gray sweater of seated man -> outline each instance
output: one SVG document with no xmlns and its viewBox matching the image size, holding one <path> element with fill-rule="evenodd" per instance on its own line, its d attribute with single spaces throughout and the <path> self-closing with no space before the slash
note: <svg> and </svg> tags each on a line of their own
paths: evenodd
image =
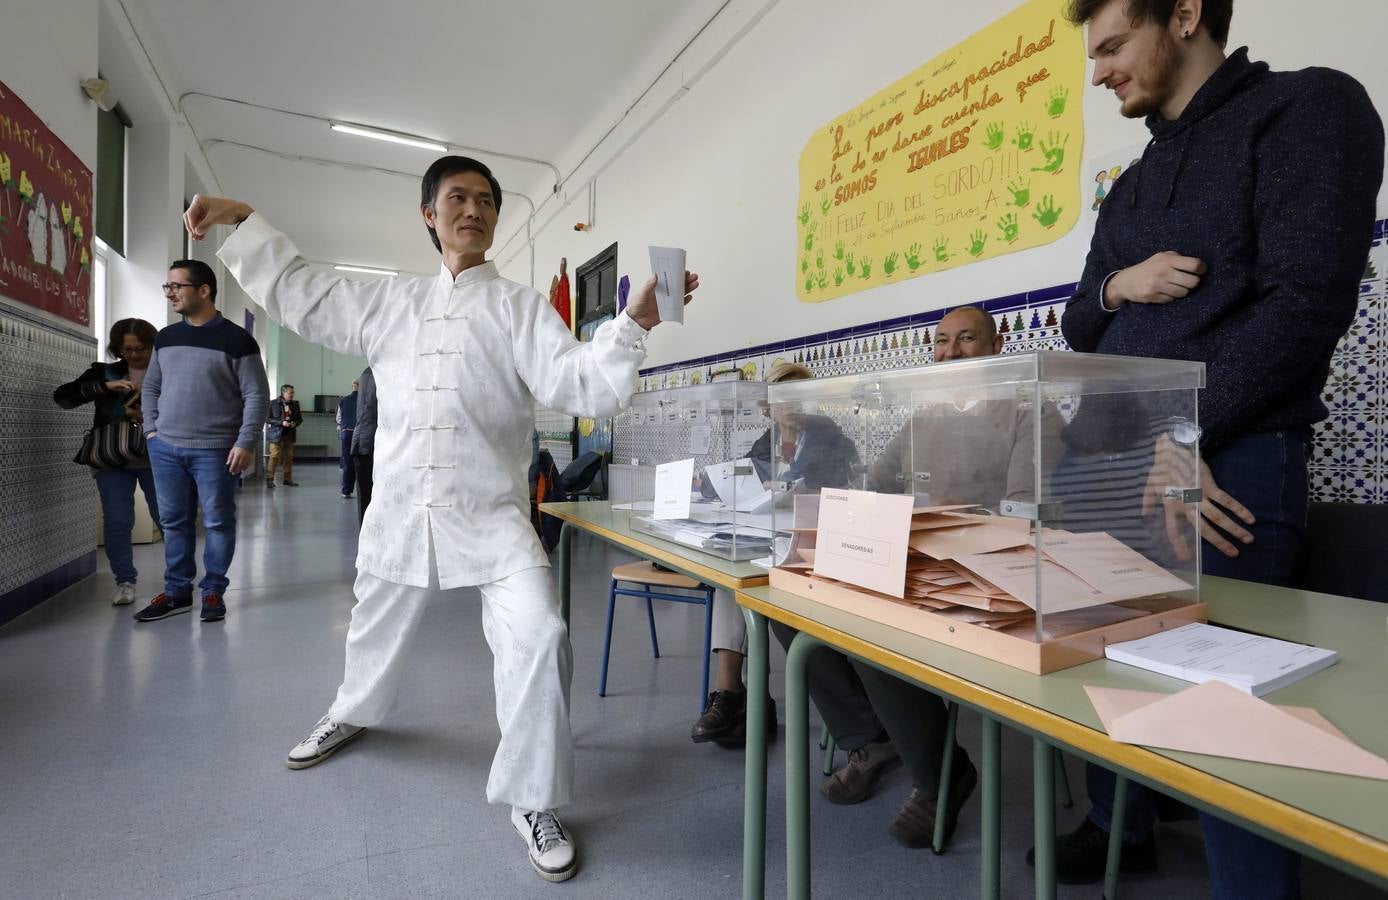
<svg viewBox="0 0 1388 900">
<path fill-rule="evenodd" d="M 183 321 L 160 330 L 142 390 L 145 433 L 158 432 L 159 439 L 173 446 L 188 449 L 254 449 L 264 420 L 269 389 L 257 342 L 244 329 L 218 315 L 200 327 Z"/>
</svg>

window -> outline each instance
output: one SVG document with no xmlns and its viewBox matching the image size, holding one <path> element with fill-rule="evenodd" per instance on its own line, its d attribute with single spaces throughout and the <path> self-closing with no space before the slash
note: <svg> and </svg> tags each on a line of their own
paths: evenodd
<svg viewBox="0 0 1388 900">
<path fill-rule="evenodd" d="M 617 295 L 617 244 L 614 243 L 576 269 L 576 322 L 579 326 L 605 315 L 615 315 Z"/>
<path fill-rule="evenodd" d="M 126 208 L 126 157 L 127 130 L 132 123 L 118 105 L 113 111 L 98 111 L 98 143 L 94 225 L 95 235 L 101 238 L 110 249 L 121 256 L 125 255 L 124 241 Z"/>
<path fill-rule="evenodd" d="M 91 317 L 98 346 L 98 359 L 104 359 L 106 355 L 106 342 L 110 325 L 107 283 L 109 258 L 109 248 L 101 239 L 93 237 L 94 258 L 92 272 Z"/>
</svg>

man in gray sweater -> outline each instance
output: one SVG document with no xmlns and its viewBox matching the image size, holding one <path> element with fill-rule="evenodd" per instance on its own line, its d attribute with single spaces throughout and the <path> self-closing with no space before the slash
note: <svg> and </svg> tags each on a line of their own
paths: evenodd
<svg viewBox="0 0 1388 900">
<path fill-rule="evenodd" d="M 190 611 L 196 567 L 196 511 L 200 505 L 206 532 L 201 617 L 204 622 L 220 621 L 226 615 L 223 595 L 228 584 L 226 574 L 234 554 L 236 521 L 235 480 L 249 466 L 266 409 L 268 385 L 258 345 L 245 330 L 223 318 L 215 307 L 217 288 L 215 273 L 201 260 L 178 260 L 171 264 L 163 291 L 183 321 L 160 330 L 143 387 L 144 422 L 164 533 L 166 564 L 164 591 L 134 617 L 143 623 Z"/>
</svg>

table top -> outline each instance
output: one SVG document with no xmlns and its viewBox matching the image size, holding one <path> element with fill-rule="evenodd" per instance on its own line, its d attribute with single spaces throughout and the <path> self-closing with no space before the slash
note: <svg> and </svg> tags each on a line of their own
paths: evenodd
<svg viewBox="0 0 1388 900">
<path fill-rule="evenodd" d="M 611 502 L 578 502 L 546 503 L 541 506 L 543 512 L 628 549 L 637 554 L 689 575 L 707 584 L 732 590 L 767 584 L 770 572 L 748 562 L 736 562 L 677 543 L 668 541 L 631 529 L 629 525 L 630 511 L 613 510 Z"/>
<path fill-rule="evenodd" d="M 769 587 L 738 591 L 737 602 L 1005 719 L 1295 839 L 1364 870 L 1388 879 L 1388 782 L 1116 743 L 1108 738 L 1083 688 L 1089 685 L 1175 693 L 1190 683 L 1104 659 L 1039 676 Z M 1202 597 L 1209 605 L 1211 622 L 1270 636 L 1335 649 L 1341 656 L 1337 664 L 1265 697 L 1276 704 L 1314 707 L 1364 749 L 1388 758 L 1388 605 L 1213 577 L 1201 578 Z"/>
</svg>

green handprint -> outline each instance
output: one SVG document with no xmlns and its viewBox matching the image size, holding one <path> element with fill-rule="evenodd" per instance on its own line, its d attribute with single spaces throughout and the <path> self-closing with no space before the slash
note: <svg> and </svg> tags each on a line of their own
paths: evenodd
<svg viewBox="0 0 1388 900">
<path fill-rule="evenodd" d="M 1056 132 L 1051 132 L 1047 140 L 1042 141 L 1040 147 L 1045 158 L 1045 164 L 1040 167 L 1034 167 L 1031 171 L 1042 171 L 1052 174 L 1059 172 L 1063 165 L 1065 156 L 1065 145 L 1068 141 L 1068 134 L 1062 135 Z"/>
<path fill-rule="evenodd" d="M 835 259 L 842 261 L 844 259 L 845 249 L 843 242 L 841 240 L 836 243 L 834 254 Z"/>
<path fill-rule="evenodd" d="M 899 252 L 893 251 L 884 259 L 883 266 L 884 274 L 890 277 L 896 269 L 899 256 Z"/>
<path fill-rule="evenodd" d="M 968 252 L 976 258 L 980 256 L 984 249 L 987 239 L 987 235 L 980 229 L 973 232 L 971 236 L 971 244 Z"/>
<path fill-rule="evenodd" d="M 841 286 L 844 281 L 844 273 L 842 268 L 836 268 L 834 274 L 834 282 L 836 287 Z"/>
<path fill-rule="evenodd" d="M 986 138 L 983 145 L 988 149 L 997 151 L 1002 145 L 1005 138 L 1005 132 L 1003 123 L 999 122 L 989 123 L 986 132 Z"/>
<path fill-rule="evenodd" d="M 1052 118 L 1058 118 L 1064 114 L 1068 101 L 1068 88 L 1062 87 L 1058 87 L 1051 92 L 1049 100 L 1047 104 L 1047 113 Z"/>
<path fill-rule="evenodd" d="M 872 260 L 868 257 L 864 257 L 860 259 L 860 277 L 863 279 L 867 279 L 871 276 Z"/>
<path fill-rule="evenodd" d="M 1023 122 L 1017 126 L 1013 143 L 1023 152 L 1030 151 L 1033 147 L 1035 127 L 1031 123 Z"/>
<path fill-rule="evenodd" d="M 1019 208 L 1024 208 L 1030 203 L 1030 183 L 1029 179 L 1023 177 L 1019 177 L 1014 179 L 1007 185 L 1007 189 L 1013 194 L 1013 204 Z"/>
<path fill-rule="evenodd" d="M 813 274 L 807 274 L 805 280 L 805 292 L 809 293 L 813 291 L 815 282 Z"/>
<path fill-rule="evenodd" d="M 814 241 L 814 236 L 818 223 L 811 223 L 807 228 L 807 230 L 804 245 L 806 251 L 813 249 Z"/>
<path fill-rule="evenodd" d="M 1015 213 L 1009 213 L 998 220 L 997 225 L 1002 235 L 1002 238 L 1008 243 L 1015 242 L 1019 236 L 1019 224 Z"/>
<path fill-rule="evenodd" d="M 806 203 L 802 208 L 797 218 L 801 225 L 804 226 L 808 224 L 811 214 L 810 204 Z"/>
<path fill-rule="evenodd" d="M 827 287 L 828 279 L 827 273 L 822 269 L 817 272 L 816 281 L 817 287 L 822 290 Z"/>
<path fill-rule="evenodd" d="M 923 260 L 920 259 L 921 247 L 920 243 L 914 243 L 909 247 L 906 258 L 906 262 L 910 271 L 914 272 L 923 264 Z"/>
<path fill-rule="evenodd" d="M 938 262 L 944 262 L 948 260 L 951 255 L 948 251 L 948 239 L 941 237 L 936 240 L 933 246 L 934 255 Z"/>
<path fill-rule="evenodd" d="M 801 262 L 801 269 L 802 273 L 807 272 L 809 267 L 809 261 L 808 257 L 802 257 Z"/>
<path fill-rule="evenodd" d="M 846 254 L 845 262 L 845 266 L 848 276 L 854 276 L 856 267 L 854 254 L 850 252 Z"/>
<path fill-rule="evenodd" d="M 816 260 L 816 268 L 821 269 L 825 267 L 824 249 L 822 247 L 817 251 Z"/>
<path fill-rule="evenodd" d="M 826 215 L 832 207 L 832 203 L 828 196 L 829 195 L 821 195 L 820 206 L 822 214 Z"/>
<path fill-rule="evenodd" d="M 1033 216 L 1043 227 L 1052 228 L 1059 220 L 1063 207 L 1059 208 L 1055 206 L 1053 195 L 1046 195 L 1039 201 L 1037 209 L 1033 212 Z"/>
</svg>

